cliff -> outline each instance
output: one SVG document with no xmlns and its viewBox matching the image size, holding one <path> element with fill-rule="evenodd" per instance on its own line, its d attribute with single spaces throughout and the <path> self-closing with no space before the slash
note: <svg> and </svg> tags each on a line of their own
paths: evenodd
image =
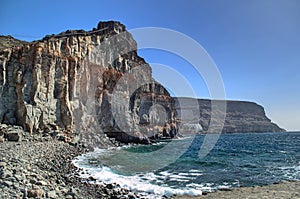
<svg viewBox="0 0 300 199">
<path fill-rule="evenodd" d="M 285 130 L 281 128 L 277 125 L 271 122 L 271 120 L 266 116 L 265 111 L 263 107 L 253 102 L 239 101 L 225 101 L 226 109 L 226 115 L 222 133 L 230 133 L 267 132 L 284 132 Z M 199 128 L 198 132 L 207 132 L 211 119 L 211 107 L 212 101 L 205 99 L 181 98 L 176 98 L 175 106 L 180 118 L 183 117 L 184 121 L 184 126 L 194 124 L 200 124 L 202 128 Z"/>
<path fill-rule="evenodd" d="M 118 22 L 108 21 L 110 22 L 100 22 L 97 27 L 90 31 L 78 30 L 69 30 L 56 35 L 48 35 L 41 40 L 28 43 L 15 40 L 10 37 L 2 37 L 4 44 L 0 50 L 0 123 L 20 126 L 30 133 L 46 133 L 61 132 L 70 137 L 78 135 L 84 140 L 89 140 L 95 144 L 103 142 L 105 135 L 123 142 L 136 142 L 148 143 L 150 138 L 155 136 L 165 125 L 170 124 L 174 121 L 175 110 L 173 106 L 174 101 L 163 87 L 152 79 L 151 68 L 142 58 L 137 55 L 137 45 L 130 33 L 126 31 L 125 26 Z M 164 117 L 160 118 L 156 111 L 155 107 L 164 107 Z"/>
<path fill-rule="evenodd" d="M 20 126 L 30 134 L 42 134 L 59 135 L 63 140 L 78 139 L 92 143 L 93 145 L 109 143 L 107 137 L 123 142 L 147 143 L 162 136 L 167 137 L 174 137 L 178 128 L 177 123 L 183 110 L 192 113 L 185 116 L 187 128 L 192 128 L 206 132 L 211 121 L 211 101 L 186 98 L 172 98 L 166 89 L 152 78 L 151 68 L 142 57 L 137 56 L 137 44 L 122 23 L 110 21 L 108 22 L 100 22 L 97 27 L 90 31 L 78 30 L 70 30 L 54 35 L 48 35 L 41 40 L 30 42 L 19 41 L 9 36 L 0 36 L 0 124 Z M 263 107 L 251 102 L 245 102 L 227 101 L 227 112 L 223 132 L 265 132 L 284 131 L 266 117 Z M 7 131 L 2 125 L 0 129 L 0 134 Z M 184 103 L 178 105 L 178 99 Z"/>
</svg>

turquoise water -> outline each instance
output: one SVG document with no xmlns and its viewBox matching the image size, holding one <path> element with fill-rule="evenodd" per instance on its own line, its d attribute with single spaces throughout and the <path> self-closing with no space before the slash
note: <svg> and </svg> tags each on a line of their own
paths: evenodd
<svg viewBox="0 0 300 199">
<path fill-rule="evenodd" d="M 207 156 L 203 157 L 199 157 L 199 151 L 204 139 L 205 135 L 200 135 L 192 136 L 177 140 L 160 142 L 154 145 L 142 146 L 143 145 L 103 150 L 99 150 L 79 157 L 74 161 L 75 165 L 84 169 L 85 173 L 82 177 L 92 176 L 100 181 L 110 183 L 114 182 L 131 189 L 151 193 L 158 195 L 185 194 L 197 195 L 204 191 L 211 191 L 220 188 L 271 184 L 283 180 L 300 180 L 300 133 L 258 133 L 256 134 L 222 134 L 219 138 L 217 143 Z"/>
</svg>

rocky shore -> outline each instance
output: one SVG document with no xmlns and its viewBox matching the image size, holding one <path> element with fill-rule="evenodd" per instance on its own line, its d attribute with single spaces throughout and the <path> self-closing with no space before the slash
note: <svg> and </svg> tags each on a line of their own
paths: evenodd
<svg viewBox="0 0 300 199">
<path fill-rule="evenodd" d="M 94 184 L 90 183 L 93 179 L 84 180 L 79 177 L 80 172 L 71 162 L 73 158 L 88 151 L 88 149 L 78 144 L 72 144 L 63 142 L 49 136 L 34 135 L 22 137 L 22 141 L 5 141 L 0 144 L 0 198 L 3 199 L 17 198 L 21 199 L 32 198 L 64 198 L 68 199 L 83 198 L 139 198 L 144 197 L 140 194 L 122 188 L 115 184 Z"/>
<path fill-rule="evenodd" d="M 91 177 L 88 179 L 83 179 L 79 176 L 82 171 L 78 170 L 71 162 L 78 155 L 88 152 L 90 150 L 82 144 L 78 143 L 68 143 L 63 141 L 59 141 L 59 136 L 51 137 L 50 134 L 46 135 L 35 134 L 30 137 L 27 132 L 23 132 L 18 127 L 8 126 L 6 129 L 13 131 L 19 130 L 18 134 L 20 137 L 18 141 L 7 141 L 6 137 L 0 144 L 0 198 L 6 199 L 15 198 L 23 199 L 30 198 L 48 198 L 53 199 L 57 198 L 74 199 L 85 198 L 149 198 L 143 193 L 137 193 L 123 188 L 116 184 L 93 184 L 94 179 Z M 171 198 L 268 198 L 300 198 L 300 182 L 286 182 L 260 187 L 246 187 L 222 190 L 212 193 L 206 193 L 202 196 L 174 196 Z"/>
</svg>

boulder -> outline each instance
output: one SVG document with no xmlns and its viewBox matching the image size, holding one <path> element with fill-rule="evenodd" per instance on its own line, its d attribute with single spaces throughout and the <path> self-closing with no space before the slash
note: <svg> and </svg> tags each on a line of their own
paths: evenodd
<svg viewBox="0 0 300 199">
<path fill-rule="evenodd" d="M 30 198 L 39 198 L 43 197 L 43 190 L 39 189 L 29 189 L 31 190 L 27 190 L 27 197 Z"/>
<path fill-rule="evenodd" d="M 54 190 L 52 191 L 47 192 L 47 197 L 51 199 L 56 199 L 57 197 L 56 191 Z"/>
<path fill-rule="evenodd" d="M 10 141 L 17 142 L 21 140 L 21 136 L 19 132 L 8 132 L 5 134 L 5 139 L 6 137 L 7 141 Z"/>
</svg>

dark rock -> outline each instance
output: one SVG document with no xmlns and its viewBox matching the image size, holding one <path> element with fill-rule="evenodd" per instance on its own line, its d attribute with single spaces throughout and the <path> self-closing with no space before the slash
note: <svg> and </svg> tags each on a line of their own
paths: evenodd
<svg viewBox="0 0 300 199">
<path fill-rule="evenodd" d="M 72 192 L 67 192 L 65 195 L 66 198 L 71 198 L 72 199 L 76 198 L 76 194 Z"/>
<path fill-rule="evenodd" d="M 41 198 L 43 195 L 43 191 L 39 189 L 29 189 L 31 190 L 27 190 L 27 197 L 32 198 Z"/>
<path fill-rule="evenodd" d="M 19 133 L 17 132 L 9 132 L 5 134 L 5 138 L 9 141 L 12 141 L 17 142 L 21 140 L 21 137 Z"/>
<path fill-rule="evenodd" d="M 106 187 L 108 189 L 113 189 L 115 187 L 111 184 L 107 184 Z"/>
<path fill-rule="evenodd" d="M 21 181 L 22 180 L 22 176 L 18 175 L 14 175 L 14 177 L 16 180 L 17 181 Z"/>
<path fill-rule="evenodd" d="M 95 181 L 97 180 L 93 177 L 91 175 L 88 179 L 91 181 Z"/>
<path fill-rule="evenodd" d="M 219 188 L 218 190 L 223 191 L 231 191 L 232 189 L 228 187 L 221 187 L 223 188 Z"/>
<path fill-rule="evenodd" d="M 35 183 L 36 185 L 47 186 L 49 184 L 47 182 L 40 180 L 42 181 L 38 181 Z"/>
<path fill-rule="evenodd" d="M 2 185 L 9 187 L 13 185 L 13 182 L 9 181 L 4 181 L 3 180 Z"/>
</svg>

